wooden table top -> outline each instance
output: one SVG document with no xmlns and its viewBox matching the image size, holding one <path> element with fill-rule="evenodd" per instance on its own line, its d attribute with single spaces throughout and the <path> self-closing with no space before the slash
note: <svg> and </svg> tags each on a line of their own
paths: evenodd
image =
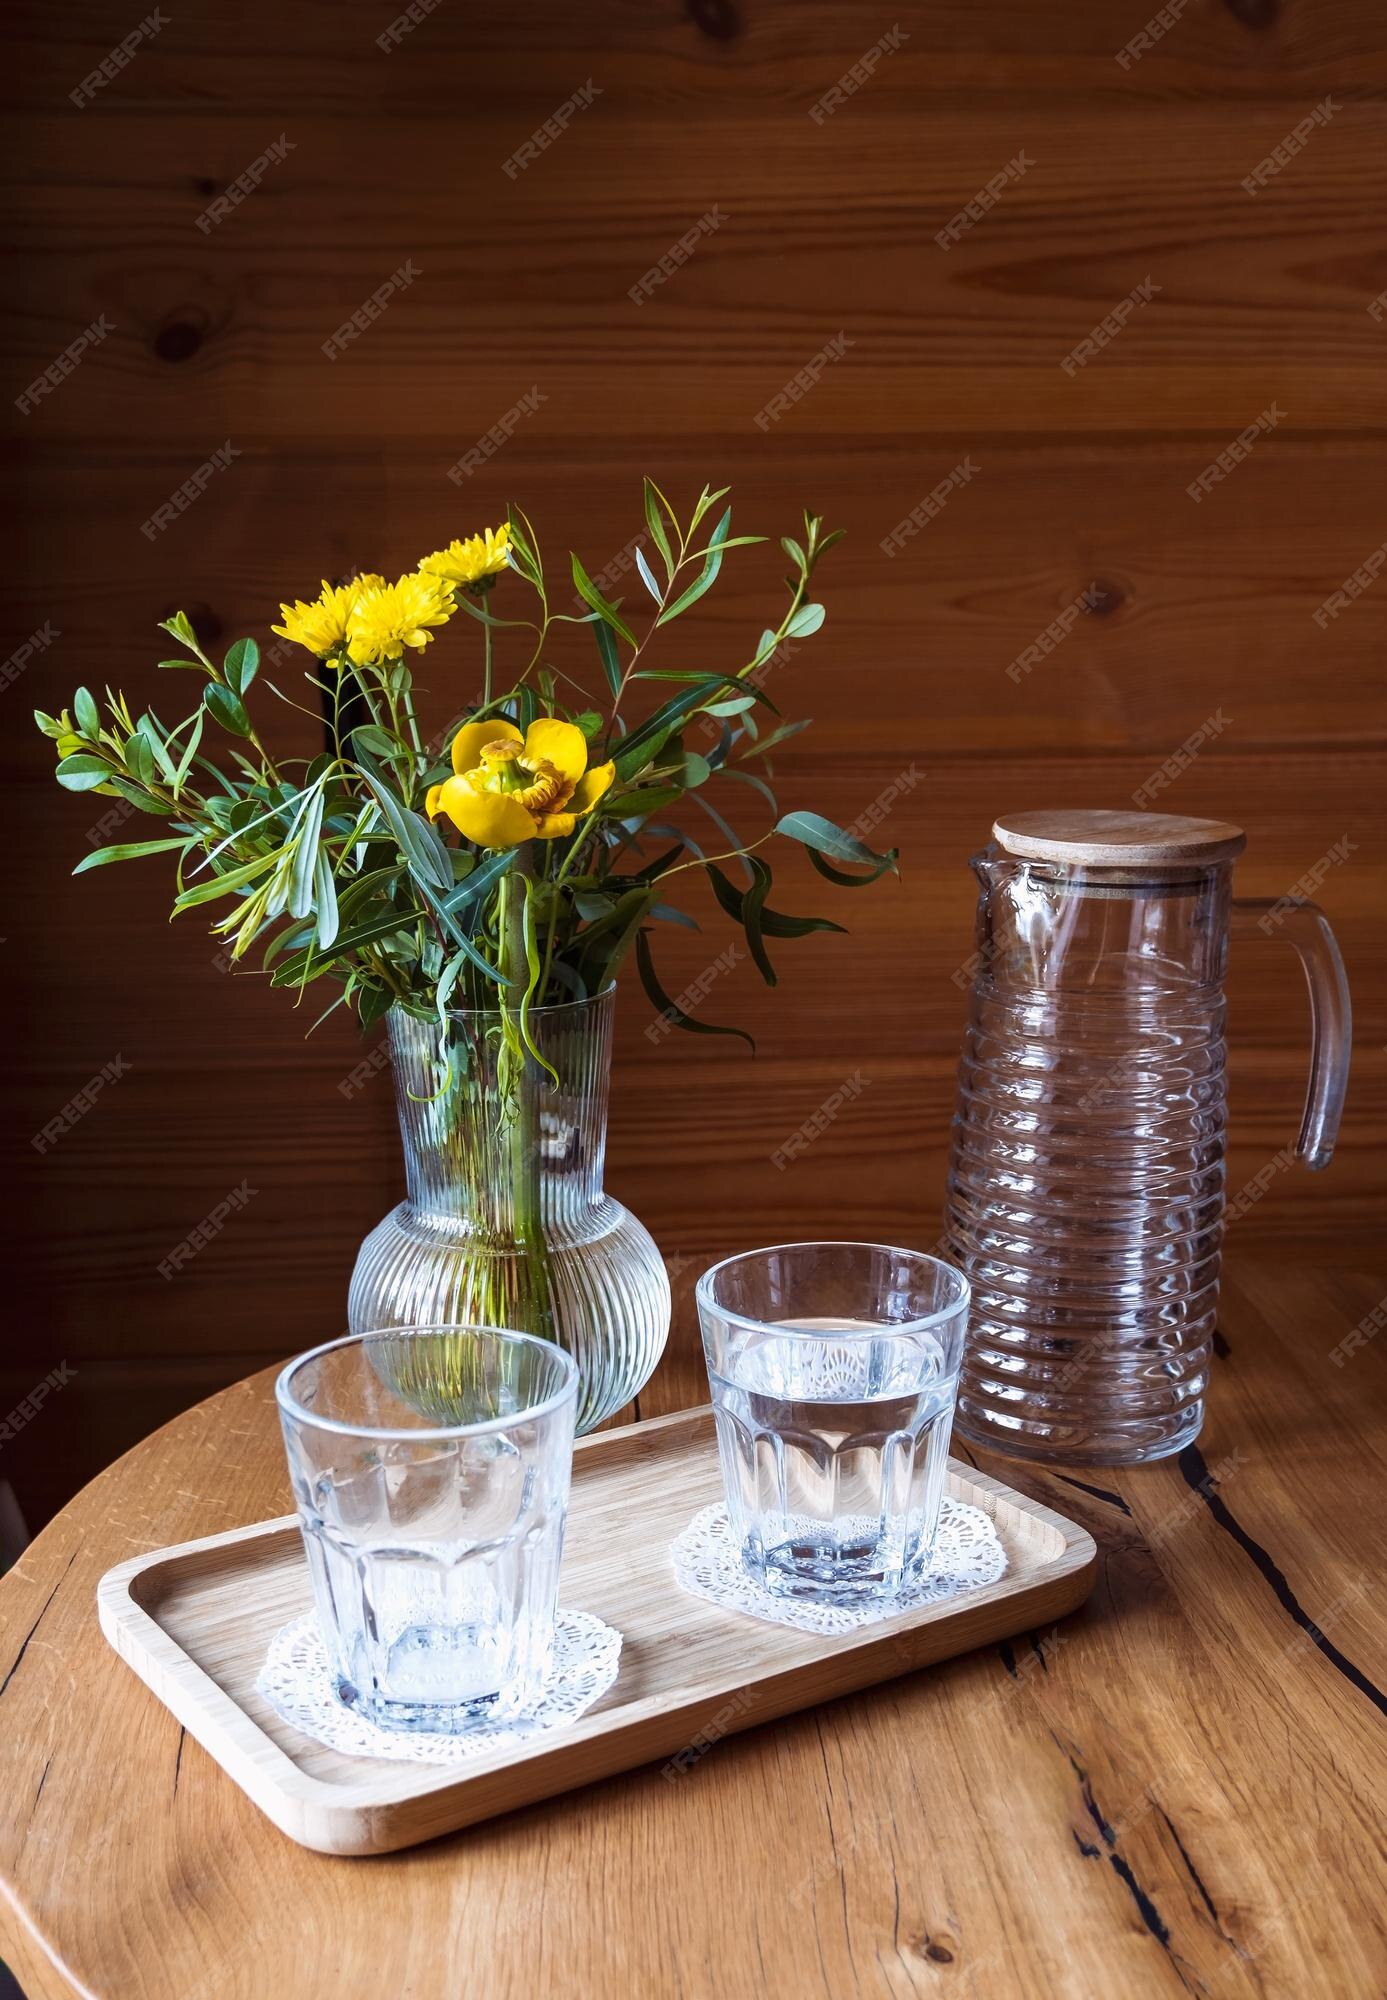
<svg viewBox="0 0 1387 2000">
<path fill-rule="evenodd" d="M 677 1779 L 650 1767 L 409 1852 L 360 1862 L 301 1851 L 268 1823 L 105 1644 L 96 1624 L 94 1586 L 110 1564 L 146 1550 L 289 1511 L 268 1371 L 213 1397 L 144 1442 L 84 1489 L 0 1584 L 0 1952 L 33 2000 L 92 1994 L 122 2000 L 357 2000 L 476 1993 L 609 2000 L 612 1995 L 957 1996 L 1364 1996 L 1387 1991 L 1381 1857 L 1387 1628 L 1380 1565 L 1387 1339 L 1375 1339 L 1385 1284 L 1358 1272 L 1236 1265 L 1226 1283 L 1211 1413 L 1198 1448 L 1140 1472 L 1039 1473 L 992 1458 L 986 1468 L 1086 1524 L 1102 1548 L 1101 1575 L 1088 1606 L 1069 1621 L 719 1743 Z"/>
</svg>

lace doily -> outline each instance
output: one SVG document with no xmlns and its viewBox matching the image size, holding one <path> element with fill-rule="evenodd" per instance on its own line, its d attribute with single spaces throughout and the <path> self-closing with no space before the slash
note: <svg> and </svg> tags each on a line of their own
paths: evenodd
<svg viewBox="0 0 1387 2000">
<path fill-rule="evenodd" d="M 890 1598 L 858 1604 L 831 1604 L 774 1594 L 756 1581 L 743 1566 L 739 1542 L 731 1529 L 725 1505 L 719 1502 L 700 1511 L 670 1547 L 676 1578 L 682 1588 L 717 1605 L 768 1621 L 826 1635 L 840 1634 L 927 1606 L 997 1581 L 1007 1569 L 1007 1555 L 988 1515 L 980 1509 L 944 1498 L 928 1571 L 907 1581 Z"/>
<path fill-rule="evenodd" d="M 622 1634 L 587 1612 L 558 1610 L 553 1661 L 540 1701 L 522 1716 L 453 1736 L 382 1728 L 340 1699 L 314 1611 L 281 1628 L 272 1641 L 255 1686 L 283 1721 L 329 1747 L 348 1755 L 425 1763 L 460 1764 L 521 1744 L 541 1733 L 574 1722 L 612 1686 L 618 1676 Z"/>
</svg>

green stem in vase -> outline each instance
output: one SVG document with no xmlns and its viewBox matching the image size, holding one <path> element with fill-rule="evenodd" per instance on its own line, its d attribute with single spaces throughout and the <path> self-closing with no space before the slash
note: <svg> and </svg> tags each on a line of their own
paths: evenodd
<svg viewBox="0 0 1387 2000">
<path fill-rule="evenodd" d="M 521 1001 L 513 1004 L 510 995 L 529 993 L 531 974 L 526 929 L 526 900 L 529 890 L 529 858 L 522 850 L 511 873 L 503 880 L 499 945 L 501 969 L 512 985 L 500 989 L 501 1041 L 497 1066 L 512 1227 L 522 1266 L 523 1281 L 520 1288 L 526 1323 L 520 1330 L 554 1338 L 554 1321 L 549 1253 L 543 1230 L 541 1191 L 541 1097 L 548 1083 L 544 1070 L 532 1048 Z"/>
</svg>

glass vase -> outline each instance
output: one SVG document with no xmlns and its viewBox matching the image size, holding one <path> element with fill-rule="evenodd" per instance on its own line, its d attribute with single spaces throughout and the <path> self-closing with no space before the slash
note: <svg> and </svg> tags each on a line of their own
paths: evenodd
<svg viewBox="0 0 1387 2000">
<path fill-rule="evenodd" d="M 550 1338 L 572 1355 L 580 1371 L 577 1430 L 587 1432 L 630 1400 L 649 1378 L 667 1341 L 672 1305 L 667 1271 L 651 1235 L 602 1185 L 615 988 L 589 999 L 529 1010 L 529 1034 L 541 1058 L 517 1061 L 498 1012 L 459 1010 L 449 1013 L 446 1030 L 394 1008 L 387 1017 L 408 1196 L 365 1238 L 350 1282 L 349 1323 L 353 1333 L 404 1325 L 486 1325 Z M 439 1410 L 450 1407 L 449 1384 L 436 1384 Z"/>
</svg>

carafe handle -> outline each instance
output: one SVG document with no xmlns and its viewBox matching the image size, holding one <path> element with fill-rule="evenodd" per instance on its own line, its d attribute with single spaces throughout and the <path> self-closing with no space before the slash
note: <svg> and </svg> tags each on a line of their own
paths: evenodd
<svg viewBox="0 0 1387 2000">
<path fill-rule="evenodd" d="M 1351 1003 L 1343 959 L 1328 920 L 1317 904 L 1292 897 L 1276 899 L 1234 899 L 1232 906 L 1232 935 L 1272 939 L 1280 933 L 1294 946 L 1305 974 L 1311 1001 L 1311 1053 L 1310 1074 L 1296 1153 L 1313 1171 L 1328 1166 L 1338 1134 L 1347 1087 L 1351 1044 Z"/>
</svg>

